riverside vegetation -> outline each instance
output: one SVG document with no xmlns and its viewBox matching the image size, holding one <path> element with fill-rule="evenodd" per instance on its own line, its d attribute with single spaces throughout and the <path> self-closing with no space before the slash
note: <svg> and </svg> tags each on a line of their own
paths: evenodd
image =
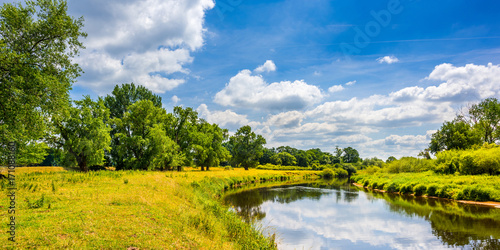
<svg viewBox="0 0 500 250">
<path fill-rule="evenodd" d="M 443 151 L 436 154 L 436 159 L 420 159 L 409 157 L 405 157 L 380 166 L 383 167 L 371 166 L 360 172 L 361 173 L 352 179 L 359 184 L 369 188 L 376 189 L 385 190 L 389 192 L 398 192 L 402 194 L 413 194 L 417 196 L 425 195 L 458 200 L 485 201 L 500 201 L 500 178 L 498 174 L 500 170 L 500 148 L 498 145 L 485 143 L 482 147 L 477 146 L 464 150 L 453 150 Z"/>
<path fill-rule="evenodd" d="M 83 173 L 56 168 L 36 167 L 36 168 L 18 168 L 18 188 L 17 197 L 21 197 L 16 211 L 17 233 L 16 242 L 4 246 L 8 249 L 58 249 L 65 248 L 80 249 L 125 248 L 154 249 L 158 248 L 185 249 L 201 248 L 210 249 L 275 249 L 273 238 L 264 237 L 260 231 L 245 222 L 221 203 L 220 199 L 224 191 L 246 184 L 279 181 L 303 181 L 314 177 L 316 173 L 309 171 L 270 171 L 253 169 L 246 171 L 241 169 L 227 170 L 216 168 L 209 172 L 201 172 L 193 169 L 183 172 L 119 171 L 108 170 Z M 0 209 L 1 224 L 8 224 L 7 209 Z M 5 192 L 8 185 L 6 180 L 1 180 L 0 187 Z"/>
</svg>

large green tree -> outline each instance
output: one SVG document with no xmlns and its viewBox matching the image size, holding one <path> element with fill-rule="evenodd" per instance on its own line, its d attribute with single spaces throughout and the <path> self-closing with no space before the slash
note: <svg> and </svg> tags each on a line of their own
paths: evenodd
<svg viewBox="0 0 500 250">
<path fill-rule="evenodd" d="M 348 147 L 343 149 L 343 153 L 342 158 L 343 162 L 348 163 L 355 163 L 359 161 L 360 159 L 359 154 L 357 150 L 351 147 Z"/>
<path fill-rule="evenodd" d="M 89 96 L 85 96 L 82 101 L 74 101 L 74 106 L 68 108 L 59 114 L 52 116 L 52 120 L 54 127 L 54 135 L 48 139 L 51 142 L 57 146 L 62 147 L 67 154 L 65 158 L 71 162 L 76 162 L 81 171 L 88 171 L 88 167 L 94 165 L 101 165 L 104 160 L 104 150 L 109 149 L 110 137 L 109 133 L 110 129 L 107 123 L 109 116 L 109 110 L 104 106 L 104 102 L 100 97 L 98 101 L 93 101 Z"/>
<path fill-rule="evenodd" d="M 263 155 L 263 146 L 266 142 L 265 138 L 252 132 L 251 127 L 247 125 L 240 128 L 237 131 L 234 135 L 230 137 L 229 143 L 232 155 L 231 164 L 234 167 L 243 167 L 246 171 L 251 167 L 257 166 L 259 162 L 259 158 Z"/>
<path fill-rule="evenodd" d="M 72 84 L 82 71 L 72 60 L 83 46 L 79 39 L 87 35 L 82 31 L 83 23 L 83 18 L 75 19 L 67 14 L 67 2 L 60 0 L 35 0 L 24 3 L 4 3 L 0 8 L 0 151 L 10 141 L 16 142 L 20 145 L 26 145 L 42 138 L 47 130 L 51 114 L 60 112 L 69 102 L 68 92 Z"/>
<path fill-rule="evenodd" d="M 226 161 L 230 159 L 231 155 L 229 151 L 223 146 L 223 142 L 228 139 L 228 131 L 225 129 L 221 129 L 218 125 L 214 124 L 210 124 L 202 120 L 198 125 L 198 129 L 195 136 L 195 144 L 193 145 L 194 157 L 195 165 L 200 166 L 202 171 L 206 170 L 208 171 L 210 167 L 215 167 L 219 166 L 220 162 Z"/>
<path fill-rule="evenodd" d="M 179 145 L 178 151 L 185 155 L 185 160 L 184 165 L 189 166 L 195 164 L 193 163 L 195 151 L 193 149 L 194 145 L 196 145 L 197 137 L 198 125 L 198 113 L 190 107 L 184 108 L 177 106 L 174 110 L 173 114 L 168 114 L 166 121 L 166 126 L 167 134 L 175 143 Z"/>
<path fill-rule="evenodd" d="M 181 164 L 184 156 L 179 152 L 177 144 L 170 139 L 167 135 L 165 127 L 165 122 L 167 119 L 167 112 L 162 108 L 156 107 L 151 100 L 142 100 L 136 102 L 128 107 L 128 111 L 124 114 L 123 118 L 114 118 L 112 122 L 117 130 L 116 137 L 118 142 L 117 147 L 117 152 L 124 160 L 122 165 L 116 169 L 168 169 Z"/>
<path fill-rule="evenodd" d="M 152 93 L 152 92 L 143 86 L 137 86 L 133 83 L 126 83 L 128 84 L 116 85 L 111 94 L 105 97 L 105 105 L 110 109 L 110 118 L 117 118 L 122 119 L 124 115 L 127 111 L 129 106 L 141 100 L 150 100 L 156 108 L 161 108 L 162 106 L 161 97 Z M 123 169 L 126 156 L 119 153 L 118 150 L 120 143 L 116 134 L 118 131 L 115 125 L 111 124 L 112 129 L 110 134 L 112 139 L 110 151 L 106 153 L 108 161 L 118 169 Z"/>
<path fill-rule="evenodd" d="M 495 141 L 500 139 L 500 104 L 496 98 L 488 98 L 477 104 L 472 105 L 468 112 L 469 114 L 470 123 L 481 135 L 482 141 L 489 143 L 494 143 Z"/>
<path fill-rule="evenodd" d="M 430 144 L 429 148 L 432 153 L 436 153 L 440 151 L 454 149 L 466 149 L 471 147 L 474 145 L 481 144 L 481 137 L 477 130 L 474 130 L 470 125 L 463 121 L 456 119 L 450 122 L 445 122 L 439 130 L 432 135 Z"/>
</svg>

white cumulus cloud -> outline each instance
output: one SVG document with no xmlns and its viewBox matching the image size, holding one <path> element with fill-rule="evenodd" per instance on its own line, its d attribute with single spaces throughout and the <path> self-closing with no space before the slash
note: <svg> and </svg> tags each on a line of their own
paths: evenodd
<svg viewBox="0 0 500 250">
<path fill-rule="evenodd" d="M 258 67 L 254 70 L 256 73 L 269 72 L 276 71 L 276 66 L 272 60 L 267 60 L 264 64 Z"/>
<path fill-rule="evenodd" d="M 202 47 L 206 30 L 203 26 L 206 11 L 214 7 L 215 3 L 211 0 L 176 1 L 172 0 L 150 0 L 140 1 L 136 0 L 122 1 L 116 0 L 104 1 L 90 0 L 73 3 L 70 7 L 73 15 L 87 17 L 84 30 L 89 34 L 85 43 L 86 48 L 75 61 L 80 64 L 85 73 L 79 80 L 78 85 L 88 87 L 98 93 L 102 94 L 110 91 L 114 85 L 129 82 L 133 82 L 146 87 L 157 93 L 163 93 L 172 89 L 185 82 L 182 75 L 171 76 L 175 73 L 190 74 L 184 66 L 192 62 L 193 58 L 190 53 Z"/>
<path fill-rule="evenodd" d="M 234 112 L 230 110 L 220 111 L 209 111 L 207 104 L 202 104 L 196 109 L 200 117 L 205 119 L 208 123 L 214 123 L 224 127 L 228 125 L 233 125 L 237 127 L 250 124 L 248 119 L 246 115 L 241 115 Z"/>
<path fill-rule="evenodd" d="M 328 90 L 328 92 L 332 93 L 339 92 L 345 89 L 344 88 L 342 85 L 335 85 L 331 87 Z"/>
<path fill-rule="evenodd" d="M 391 64 L 399 62 L 399 59 L 394 56 L 383 56 L 385 57 L 381 57 L 376 60 L 380 63 L 384 63 Z"/>
<path fill-rule="evenodd" d="M 285 111 L 294 110 L 299 110 L 318 102 L 325 96 L 317 86 L 307 84 L 304 80 L 273 82 L 275 83 L 268 84 L 261 75 L 253 75 L 250 70 L 242 70 L 227 83 L 224 89 L 217 93 L 214 98 L 214 102 L 224 106 L 250 108 L 270 110 L 281 110 Z"/>
</svg>

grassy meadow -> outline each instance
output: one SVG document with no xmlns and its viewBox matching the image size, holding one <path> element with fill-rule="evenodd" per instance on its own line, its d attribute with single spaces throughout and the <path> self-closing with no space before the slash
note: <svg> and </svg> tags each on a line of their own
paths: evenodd
<svg viewBox="0 0 500 250">
<path fill-rule="evenodd" d="M 208 172 L 202 172 L 197 169 L 187 169 L 183 172 L 123 171 L 100 171 L 84 173 L 55 167 L 16 168 L 16 243 L 9 242 L 5 233 L 4 246 L 8 249 L 59 249 L 63 248 L 78 249 L 262 249 L 275 248 L 273 237 L 264 237 L 261 232 L 247 224 L 221 204 L 220 198 L 224 191 L 247 184 L 276 181 L 289 182 L 315 178 L 316 174 L 312 171 L 276 171 L 252 169 L 246 172 L 242 169 L 226 170 L 222 168 L 213 168 Z M 4 199 L 0 212 L 2 231 L 6 233 L 9 220 L 7 199 Z M 0 188 L 7 194 L 8 181 L 4 178 L 0 183 Z"/>
</svg>

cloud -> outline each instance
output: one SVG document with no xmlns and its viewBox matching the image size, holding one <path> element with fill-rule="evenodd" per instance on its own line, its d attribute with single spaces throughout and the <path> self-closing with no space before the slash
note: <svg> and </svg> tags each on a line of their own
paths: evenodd
<svg viewBox="0 0 500 250">
<path fill-rule="evenodd" d="M 289 110 L 268 116 L 265 122 L 256 122 L 246 117 L 254 130 L 266 137 L 268 147 L 287 145 L 301 149 L 320 148 L 324 151 L 333 152 L 335 146 L 346 147 L 351 146 L 357 149 L 363 158 L 375 156 L 386 160 L 388 156 L 415 156 L 429 144 L 432 133 L 446 120 L 452 120 L 455 116 L 458 107 L 490 97 L 498 97 L 500 93 L 500 66 L 471 64 L 459 67 L 448 64 L 437 65 L 424 81 L 427 86 L 411 86 L 383 95 L 374 95 L 363 98 L 355 98 L 318 103 L 313 102 L 303 109 Z M 239 107 L 251 106 L 259 108 L 268 108 L 267 101 L 272 97 L 279 103 L 281 96 L 287 96 L 290 90 L 274 91 L 270 86 L 277 83 L 267 84 L 261 76 L 252 74 L 249 70 L 243 70 L 230 80 L 225 89 L 218 93 L 219 102 L 225 101 L 229 104 Z M 407 131 L 428 131 L 421 134 L 413 134 Z M 342 87 L 344 85 L 335 85 L 333 89 Z M 309 95 L 301 95 L 305 101 Z M 315 87 L 304 83 L 306 88 Z"/>
<path fill-rule="evenodd" d="M 177 87 L 185 82 L 182 74 L 186 75 L 190 73 L 184 66 L 192 62 L 193 58 L 189 53 L 203 47 L 205 30 L 203 26 L 206 11 L 214 7 L 214 0 L 175 1 L 171 0 L 163 1 L 156 0 L 134 1 L 124 1 L 112 0 L 104 2 L 95 0 L 90 0 L 83 3 L 78 2 L 71 6 L 71 12 L 76 16 L 83 16 L 88 17 L 85 26 L 85 30 L 88 34 L 87 40 L 83 42 L 87 48 L 75 61 L 80 64 L 85 73 L 79 80 L 77 85 L 89 88 L 100 94 L 108 92 L 118 83 L 133 82 L 146 87 L 157 93 L 163 93 Z"/>
<path fill-rule="evenodd" d="M 181 99 L 175 95 L 171 98 L 171 100 L 174 104 L 178 103 Z"/>
<path fill-rule="evenodd" d="M 434 100 L 443 100 L 458 102 L 463 102 L 478 101 L 486 98 L 498 96 L 500 93 L 500 66 L 490 63 L 486 65 L 480 65 L 468 64 L 462 67 L 456 67 L 451 64 L 444 64 L 438 65 L 426 79 L 429 80 L 445 81 L 438 86 L 432 86 L 427 88 L 423 94 L 424 94 L 427 99 Z"/>
<path fill-rule="evenodd" d="M 355 79 L 354 81 L 350 81 L 344 84 L 347 86 L 351 86 L 355 84 L 356 84 L 357 81 Z"/>
<path fill-rule="evenodd" d="M 253 75 L 250 70 L 242 70 L 236 76 L 232 77 L 224 89 L 217 93 L 214 98 L 214 102 L 224 106 L 270 110 L 281 110 L 285 111 L 296 110 L 300 110 L 320 101 L 325 96 L 317 86 L 307 84 L 304 80 L 273 82 L 275 83 L 268 84 L 261 75 Z"/>
<path fill-rule="evenodd" d="M 272 116 L 268 119 L 266 124 L 273 126 L 286 128 L 290 128 L 300 126 L 301 123 L 304 117 L 303 113 L 296 111 L 290 111 L 288 112 L 281 113 Z"/>
<path fill-rule="evenodd" d="M 233 125 L 235 128 L 240 126 L 247 125 L 250 123 L 246 115 L 241 115 L 234 112 L 230 110 L 220 111 L 209 111 L 207 104 L 202 104 L 196 109 L 202 119 L 203 117 L 207 122 L 212 123 L 218 124 L 219 126 L 224 127 L 228 125 Z"/>
<path fill-rule="evenodd" d="M 258 67 L 253 71 L 257 73 L 267 72 L 271 72 L 276 71 L 276 66 L 272 60 L 267 60 L 264 64 Z"/>
<path fill-rule="evenodd" d="M 394 56 L 383 56 L 385 57 L 381 57 L 376 60 L 380 63 L 384 63 L 391 64 L 399 62 L 399 59 Z"/>
<path fill-rule="evenodd" d="M 339 92 L 345 89 L 344 88 L 342 85 L 335 85 L 331 87 L 328 90 L 328 92 L 332 93 Z"/>
</svg>

